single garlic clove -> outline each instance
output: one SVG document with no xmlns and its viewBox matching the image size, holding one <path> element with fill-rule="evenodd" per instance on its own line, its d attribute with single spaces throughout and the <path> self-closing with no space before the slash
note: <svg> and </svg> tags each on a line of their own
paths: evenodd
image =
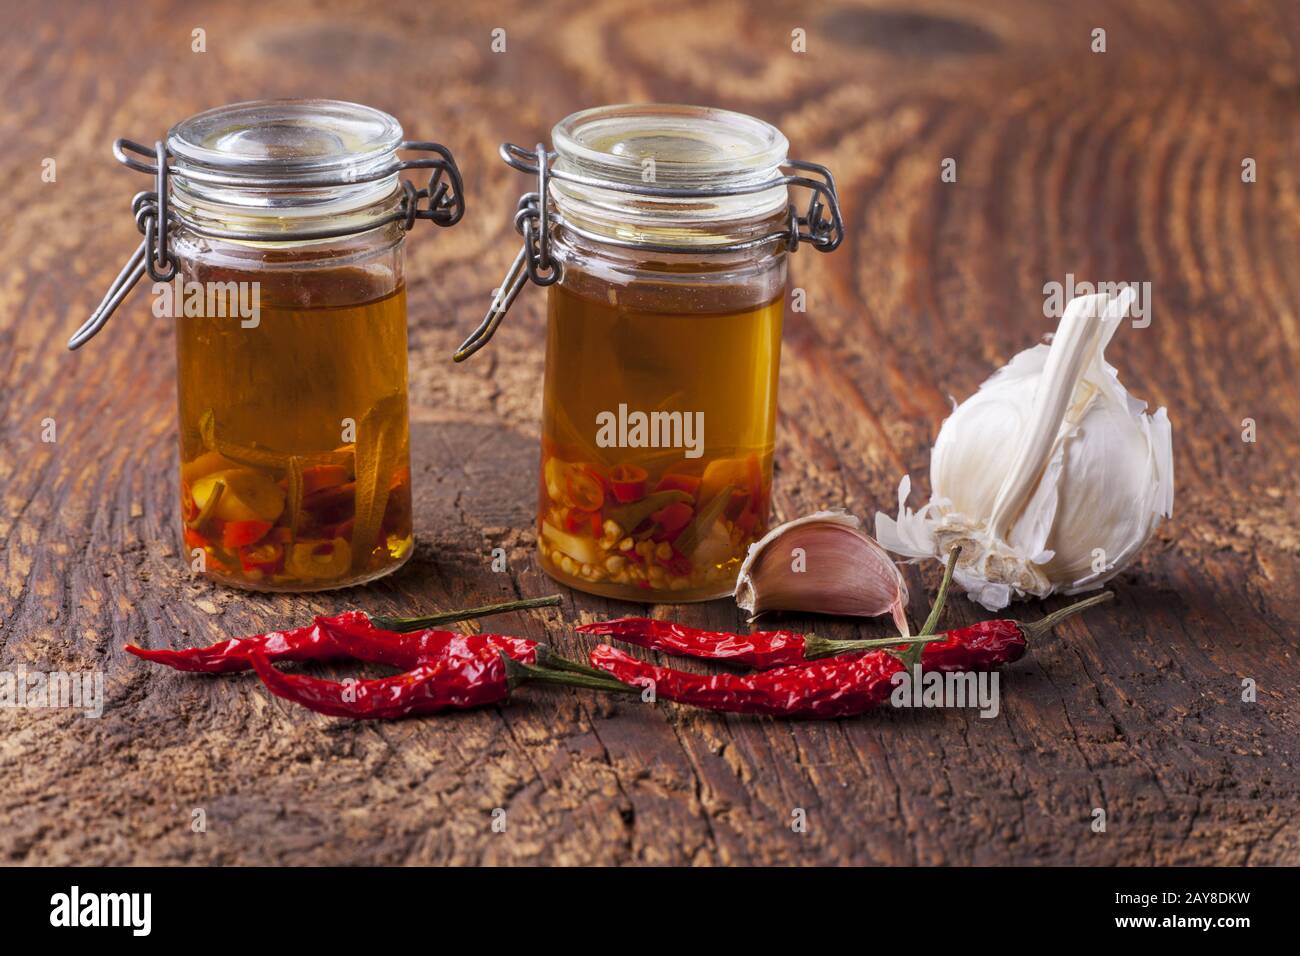
<svg viewBox="0 0 1300 956">
<path fill-rule="evenodd" d="M 871 617 L 891 612 L 901 634 L 910 634 L 905 612 L 908 595 L 900 570 L 882 547 L 863 530 L 859 518 L 841 511 L 823 511 L 790 521 L 774 529 L 750 547 L 738 577 L 734 595 L 739 607 L 754 616 L 770 610 L 799 611 L 833 615 Z"/>
</svg>

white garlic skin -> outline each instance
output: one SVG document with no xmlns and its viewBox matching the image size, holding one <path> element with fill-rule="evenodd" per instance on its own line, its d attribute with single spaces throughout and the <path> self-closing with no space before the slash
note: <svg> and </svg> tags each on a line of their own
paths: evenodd
<svg viewBox="0 0 1300 956">
<path fill-rule="evenodd" d="M 1065 444 L 1065 462 L 1057 492 L 1058 506 L 1046 547 L 1055 553 L 1043 570 L 1050 580 L 1071 583 L 1057 590 L 1070 594 L 1098 587 L 1119 572 L 1146 543 L 1162 519 L 1154 501 L 1159 485 L 1153 480 L 1154 453 L 1150 421 L 1145 415 L 1138 419 L 1110 404 L 1095 404 L 1089 408 L 1077 430 Z M 1145 468 L 1109 468 L 1107 462 L 1143 459 L 1151 463 Z M 1165 409 L 1156 413 L 1167 424 Z"/>
<path fill-rule="evenodd" d="M 1042 362 L 1020 362 L 1031 353 L 1026 352 L 1016 357 L 1011 365 L 992 376 L 965 402 L 957 406 L 943 424 L 931 454 L 930 471 L 933 496 L 949 501 L 951 510 L 966 515 L 988 515 L 1004 478 L 1026 417 L 1027 405 L 1022 394 L 1030 382 L 1014 363 L 1037 365 L 1031 382 L 1036 385 Z M 968 435 L 980 435 L 979 441 L 961 439 Z"/>
</svg>

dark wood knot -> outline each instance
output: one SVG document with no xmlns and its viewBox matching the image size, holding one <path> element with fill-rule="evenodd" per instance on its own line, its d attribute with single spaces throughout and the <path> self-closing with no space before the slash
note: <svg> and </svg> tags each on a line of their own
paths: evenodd
<svg viewBox="0 0 1300 956">
<path fill-rule="evenodd" d="M 898 55 L 953 55 L 997 52 L 1003 45 L 997 35 L 974 23 L 930 14 L 885 10 L 853 9 L 838 9 L 824 17 L 823 28 L 835 41 Z"/>
</svg>

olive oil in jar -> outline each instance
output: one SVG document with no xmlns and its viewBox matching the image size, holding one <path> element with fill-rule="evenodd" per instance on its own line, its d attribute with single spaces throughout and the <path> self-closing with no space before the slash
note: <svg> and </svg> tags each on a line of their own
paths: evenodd
<svg viewBox="0 0 1300 956">
<path fill-rule="evenodd" d="M 174 126 L 151 148 L 124 138 L 114 144 L 119 162 L 152 178 L 155 190 L 138 194 L 131 207 L 144 238 L 88 320 L 69 338 L 69 349 L 80 348 L 99 331 L 145 275 L 154 281 L 154 314 L 175 318 L 184 562 L 190 571 L 230 585 L 259 590 L 306 591 L 359 585 L 397 569 L 412 554 L 411 475 L 409 466 L 404 248 L 406 234 L 422 219 L 449 228 L 463 217 L 462 180 L 451 151 L 437 142 L 408 140 L 395 117 L 360 104 L 324 99 L 280 99 L 236 103 L 195 114 Z M 421 186 L 399 175 L 409 169 L 420 169 Z"/>
<path fill-rule="evenodd" d="M 336 271 L 318 278 L 343 305 L 294 309 L 278 298 L 293 287 L 271 284 L 271 301 L 263 303 L 255 326 L 235 318 L 180 315 L 177 319 L 182 508 L 187 550 L 202 549 L 208 575 L 225 583 L 274 590 L 308 590 L 356 583 L 385 573 L 404 561 L 412 548 L 409 454 L 407 435 L 407 350 L 404 288 L 367 300 L 363 274 Z"/>
<path fill-rule="evenodd" d="M 709 311 L 706 300 L 689 312 L 683 290 L 662 296 L 651 308 L 624 308 L 556 285 L 550 289 L 539 513 L 540 551 L 545 571 L 565 583 L 612 597 L 671 593 L 672 601 L 702 600 L 729 593 L 749 545 L 766 530 L 769 512 L 783 300 L 731 311 Z"/>
<path fill-rule="evenodd" d="M 486 344 L 528 281 L 548 288 L 549 314 L 539 486 L 539 554 L 542 570 L 572 588 L 636 602 L 702 601 L 729 595 L 749 547 L 767 528 L 771 497 L 779 360 L 788 253 L 806 243 L 825 253 L 837 248 L 844 235 L 833 175 L 821 165 L 787 158 L 788 143 L 780 130 L 757 118 L 708 107 L 664 104 L 624 104 L 587 109 L 564 118 L 552 130 L 553 151 L 502 144 L 501 157 L 539 185 L 522 199 L 514 221 L 524 241 L 480 324 L 454 355 L 463 361 Z M 806 210 L 798 213 L 791 191 L 807 191 Z"/>
</svg>

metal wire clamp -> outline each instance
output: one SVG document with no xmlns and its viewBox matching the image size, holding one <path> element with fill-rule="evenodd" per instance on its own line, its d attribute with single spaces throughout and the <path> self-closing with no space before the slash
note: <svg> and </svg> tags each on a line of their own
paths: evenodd
<svg viewBox="0 0 1300 956">
<path fill-rule="evenodd" d="M 403 141 L 396 150 L 427 152 L 436 156 L 393 161 L 365 176 L 343 176 L 338 179 L 312 183 L 313 187 L 347 186 L 373 182 L 409 169 L 430 170 L 427 184 L 420 189 L 407 179 L 399 181 L 403 196 L 397 208 L 380 219 L 367 221 L 363 225 L 329 229 L 277 230 L 272 236 L 188 225 L 192 230 L 204 236 L 233 241 L 304 241 L 337 238 L 377 228 L 398 221 L 404 231 L 411 229 L 417 219 L 426 219 L 443 228 L 457 224 L 464 215 L 463 180 L 451 152 L 439 143 L 424 141 Z M 169 207 L 169 178 L 174 171 L 166 145 L 158 140 L 152 149 L 126 138 L 116 140 L 112 149 L 116 159 L 128 168 L 154 176 L 154 190 L 136 194 L 132 201 L 133 216 L 143 239 L 91 315 L 69 339 L 68 348 L 75 351 L 96 335 L 146 273 L 156 282 L 167 282 L 175 277 L 179 263 L 168 247 L 169 226 L 181 220 Z M 131 153 L 153 159 L 152 164 L 133 157 Z"/>
<path fill-rule="evenodd" d="M 601 235 L 599 242 L 653 252 L 729 253 L 756 247 L 781 239 L 792 253 L 804 242 L 821 252 L 832 252 L 843 240 L 843 221 L 833 174 L 821 164 L 789 159 L 781 167 L 795 171 L 757 183 L 710 189 L 679 188 L 611 182 L 551 168 L 557 154 L 538 144 L 533 151 L 505 142 L 498 150 L 504 162 L 516 170 L 537 176 L 537 191 L 523 194 L 514 217 L 515 229 L 524 239 L 483 320 L 452 356 L 456 363 L 467 359 L 490 341 L 505 315 L 529 280 L 540 286 L 552 285 L 563 276 L 562 264 L 551 258 L 548 185 L 555 180 L 593 188 L 651 198 L 709 199 L 754 194 L 781 187 L 798 187 L 810 190 L 809 202 L 801 216 L 793 203 L 788 206 L 786 228 L 733 244 L 689 247 L 617 241 Z"/>
</svg>

